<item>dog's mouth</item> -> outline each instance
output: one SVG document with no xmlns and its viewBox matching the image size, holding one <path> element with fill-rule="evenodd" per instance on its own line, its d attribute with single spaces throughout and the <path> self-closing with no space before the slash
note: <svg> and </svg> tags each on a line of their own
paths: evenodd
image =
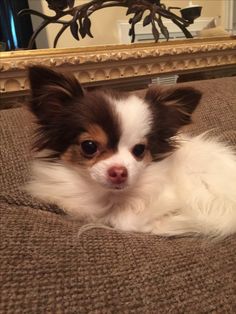
<svg viewBox="0 0 236 314">
<path fill-rule="evenodd" d="M 122 182 L 113 182 L 107 178 L 95 176 L 91 176 L 93 182 L 95 182 L 99 185 L 104 189 L 112 191 L 122 191 L 127 189 L 130 185 L 130 180 L 126 180 Z"/>
<path fill-rule="evenodd" d="M 116 186 L 112 187 L 113 189 L 118 190 L 123 190 L 128 187 L 126 186 L 128 185 L 114 185 Z"/>
<path fill-rule="evenodd" d="M 121 191 L 127 188 L 128 186 L 128 184 L 123 184 L 125 183 L 119 184 L 115 184 L 109 183 L 105 186 L 108 186 L 106 187 L 112 190 Z"/>
<path fill-rule="evenodd" d="M 108 182 L 104 183 L 103 182 L 102 186 L 107 189 L 109 190 L 118 191 L 122 191 L 128 188 L 128 184 L 127 183 L 115 184 Z"/>
</svg>

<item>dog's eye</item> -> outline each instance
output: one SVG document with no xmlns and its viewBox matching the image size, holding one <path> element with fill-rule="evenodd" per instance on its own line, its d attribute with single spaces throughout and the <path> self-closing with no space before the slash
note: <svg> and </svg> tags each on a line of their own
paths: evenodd
<svg viewBox="0 0 236 314">
<path fill-rule="evenodd" d="M 94 142 L 90 140 L 87 140 L 81 143 L 81 148 L 84 154 L 90 157 L 91 157 L 96 154 L 96 153 L 98 149 L 97 144 Z"/>
<path fill-rule="evenodd" d="M 143 153 L 144 155 L 145 149 L 146 148 L 144 144 L 138 144 L 134 146 L 132 150 L 132 152 L 135 157 L 142 157 Z"/>
</svg>

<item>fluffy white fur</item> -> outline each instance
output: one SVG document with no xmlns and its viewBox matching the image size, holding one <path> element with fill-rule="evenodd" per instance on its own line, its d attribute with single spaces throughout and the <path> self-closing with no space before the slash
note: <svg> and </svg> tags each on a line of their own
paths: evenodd
<svg viewBox="0 0 236 314">
<path fill-rule="evenodd" d="M 127 98 L 128 99 L 116 100 L 112 99 L 111 102 L 115 108 L 115 110 L 118 114 L 120 118 L 120 122 L 122 130 L 122 134 L 119 143 L 119 147 L 129 148 L 143 140 L 150 131 L 151 125 L 153 121 L 153 118 L 150 111 L 147 109 L 148 105 L 144 101 L 144 100 L 133 95 Z"/>
<path fill-rule="evenodd" d="M 95 222 L 105 224 L 126 231 L 150 232 L 161 235 L 178 235 L 188 233 L 199 233 L 211 236 L 225 236 L 236 232 L 236 157 L 232 150 L 221 143 L 211 140 L 205 135 L 190 138 L 182 135 L 178 135 L 179 148 L 170 156 L 159 162 L 148 163 L 144 161 L 137 161 L 132 155 L 130 151 L 134 145 L 145 139 L 145 135 L 149 132 L 152 119 L 147 104 L 135 97 L 131 97 L 121 106 L 118 100 L 115 104 L 117 112 L 120 116 L 122 127 L 122 136 L 119 143 L 118 151 L 114 156 L 99 162 L 89 169 L 77 168 L 61 162 L 53 163 L 42 160 L 36 160 L 33 164 L 33 176 L 28 188 L 30 192 L 42 200 L 58 204 L 62 208 L 69 214 L 87 222 Z M 107 169 L 115 164 L 122 165 L 128 169 L 128 180 L 122 190 L 117 190 L 110 186 L 106 179 Z"/>
</svg>

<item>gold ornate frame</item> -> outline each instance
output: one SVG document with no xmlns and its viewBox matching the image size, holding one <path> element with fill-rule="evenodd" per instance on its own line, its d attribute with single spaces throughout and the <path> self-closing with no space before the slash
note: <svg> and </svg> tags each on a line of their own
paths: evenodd
<svg viewBox="0 0 236 314">
<path fill-rule="evenodd" d="M 86 86 L 93 85 L 102 85 L 126 83 L 129 81 L 139 80 L 166 74 L 183 73 L 201 71 L 206 71 L 219 68 L 236 67 L 236 36 L 232 37 L 197 39 L 192 39 L 160 43 L 135 44 L 112 46 L 100 46 L 89 48 L 81 48 L 53 49 L 7 52 L 1 52 L 0 75 L 0 84 L 1 98 L 7 98 L 18 95 L 24 95 L 28 93 L 27 67 L 34 64 L 41 64 L 71 72 Z"/>
</svg>

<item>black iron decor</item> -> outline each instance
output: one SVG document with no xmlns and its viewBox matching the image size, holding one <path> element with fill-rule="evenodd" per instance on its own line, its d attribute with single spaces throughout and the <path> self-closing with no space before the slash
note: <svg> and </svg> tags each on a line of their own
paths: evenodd
<svg viewBox="0 0 236 314">
<path fill-rule="evenodd" d="M 91 30 L 91 22 L 90 17 L 95 11 L 110 7 L 126 7 L 127 9 L 126 15 L 133 14 L 133 15 L 129 20 L 130 26 L 129 34 L 131 37 L 131 42 L 135 42 L 135 25 L 143 19 L 143 26 L 151 24 L 153 35 L 156 43 L 158 41 L 161 32 L 167 41 L 169 38 L 169 33 L 167 28 L 163 23 L 162 18 L 166 18 L 169 19 L 181 29 L 186 38 L 192 38 L 191 34 L 187 29 L 188 26 L 193 23 L 196 18 L 200 16 L 201 12 L 201 6 L 195 6 L 183 9 L 176 7 L 167 7 L 159 0 L 92 0 L 84 4 L 76 6 L 74 4 L 75 0 L 46 0 L 48 3 L 48 7 L 55 12 L 55 15 L 51 16 L 46 15 L 34 10 L 29 9 L 25 9 L 19 12 L 19 15 L 32 14 L 40 17 L 43 19 L 40 25 L 34 32 L 28 44 L 28 49 L 32 48 L 36 38 L 40 31 L 52 23 L 61 24 L 61 28 L 54 38 L 54 47 L 56 47 L 59 39 L 66 29 L 70 28 L 71 33 L 76 40 L 79 40 L 87 36 L 93 37 Z M 170 11 L 175 9 L 180 10 L 181 16 L 177 15 Z M 66 21 L 62 19 L 66 16 L 71 16 L 70 20 Z"/>
</svg>

